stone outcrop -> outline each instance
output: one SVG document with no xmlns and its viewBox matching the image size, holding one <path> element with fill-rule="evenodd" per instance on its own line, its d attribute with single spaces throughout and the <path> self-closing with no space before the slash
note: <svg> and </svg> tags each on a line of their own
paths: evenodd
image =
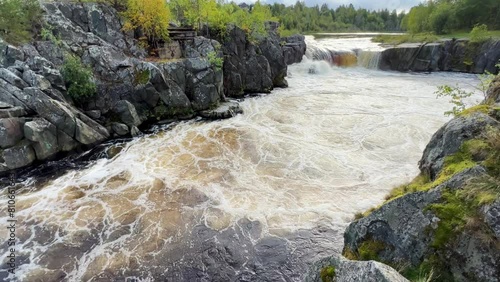
<svg viewBox="0 0 500 282">
<path fill-rule="evenodd" d="M 440 128 L 432 137 L 425 149 L 422 157 L 419 163 L 419 169 L 423 172 L 430 176 L 431 179 L 434 180 L 443 167 L 445 157 L 453 154 L 457 152 L 465 141 L 476 138 L 486 131 L 489 126 L 498 126 L 498 121 L 488 115 L 480 113 L 475 113 L 469 116 L 458 117 L 453 119 Z"/>
<path fill-rule="evenodd" d="M 354 281 L 373 282 L 405 282 L 409 281 L 392 268 L 384 264 L 374 261 L 356 261 L 348 260 L 339 255 L 336 255 L 319 261 L 313 264 L 304 280 L 306 282 L 325 282 L 323 278 L 330 279 L 325 281 L 348 282 Z M 322 271 L 330 266 L 332 274 L 328 275 L 324 273 L 322 278 Z"/>
<path fill-rule="evenodd" d="M 410 71 L 447 71 L 477 73 L 483 73 L 487 71 L 493 73 L 499 72 L 495 66 L 500 59 L 500 40 L 490 40 L 480 43 L 476 43 L 465 40 L 448 40 L 439 43 L 403 44 L 397 46 L 383 51 L 381 57 L 379 68 L 383 70 Z"/>
<path fill-rule="evenodd" d="M 227 34 L 222 42 L 222 51 L 224 55 L 224 62 L 223 66 L 224 78 L 224 94 L 228 97 L 241 97 L 247 93 L 265 93 L 269 92 L 275 87 L 287 87 L 286 78 L 287 67 L 281 47 L 276 23 L 269 22 L 268 25 L 268 36 L 257 36 L 257 38 L 252 40 L 241 28 L 233 25 L 228 27 Z"/>
<path fill-rule="evenodd" d="M 304 35 L 294 35 L 287 37 L 281 39 L 285 42 L 282 42 L 283 46 L 282 46 L 285 63 L 288 65 L 301 62 L 304 55 L 306 51 L 306 46 L 305 39 Z"/>
</svg>

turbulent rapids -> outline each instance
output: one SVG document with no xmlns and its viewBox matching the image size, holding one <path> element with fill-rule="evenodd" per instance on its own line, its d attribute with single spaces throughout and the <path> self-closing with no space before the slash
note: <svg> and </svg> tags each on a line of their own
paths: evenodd
<svg viewBox="0 0 500 282">
<path fill-rule="evenodd" d="M 376 71 L 378 47 L 366 38 L 308 40 L 308 57 L 302 63 L 289 67 L 289 88 L 277 90 L 271 94 L 246 99 L 242 104 L 245 113 L 234 118 L 215 122 L 190 121 L 173 124 L 156 132 L 110 148 L 120 152 L 115 157 L 98 159 L 83 169 L 73 170 L 41 184 L 29 179 L 17 185 L 17 210 L 20 265 L 16 276 L 21 281 L 300 281 L 309 265 L 315 260 L 341 250 L 342 232 L 355 213 L 379 204 L 389 190 L 403 180 L 409 180 L 417 174 L 417 162 L 432 133 L 448 120 L 442 114 L 451 107 L 446 100 L 436 100 L 434 92 L 438 85 L 449 84 L 471 89 L 476 82 L 475 76 L 459 74 L 408 74 Z M 1 194 L 1 217 L 6 216 L 7 190 Z M 344 59 L 333 59 L 335 54 L 326 50 L 338 50 L 350 55 Z M 336 63 L 370 67 L 337 68 Z M 0 278 L 9 279 L 7 271 L 1 270 Z M 8 230 L 2 228 L 0 235 L 6 239 Z M 7 252 L 2 249 L 2 260 Z"/>
</svg>

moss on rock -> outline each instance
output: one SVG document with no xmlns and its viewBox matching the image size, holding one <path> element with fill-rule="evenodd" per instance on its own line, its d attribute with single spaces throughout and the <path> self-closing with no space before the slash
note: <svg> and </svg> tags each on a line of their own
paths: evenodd
<svg viewBox="0 0 500 282">
<path fill-rule="evenodd" d="M 327 266 L 323 268 L 322 268 L 320 272 L 321 281 L 324 282 L 333 282 L 336 280 L 335 277 L 335 267 L 333 266 Z"/>
</svg>

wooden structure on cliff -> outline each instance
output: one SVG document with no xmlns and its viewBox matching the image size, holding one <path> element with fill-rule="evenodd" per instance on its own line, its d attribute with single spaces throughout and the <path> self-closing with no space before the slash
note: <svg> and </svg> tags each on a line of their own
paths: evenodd
<svg viewBox="0 0 500 282">
<path fill-rule="evenodd" d="M 188 40 L 193 40 L 196 36 L 196 30 L 195 30 L 191 27 L 170 27 L 169 29 L 168 27 L 169 35 L 170 39 L 173 40 L 181 41 Z"/>
<path fill-rule="evenodd" d="M 170 42 L 160 42 L 160 46 L 157 50 L 158 56 L 162 59 L 176 59 L 181 58 L 182 54 L 181 46 L 181 42 L 190 41 L 194 40 L 197 34 L 195 30 L 191 27 L 171 27 L 168 29 L 169 33 Z"/>
</svg>

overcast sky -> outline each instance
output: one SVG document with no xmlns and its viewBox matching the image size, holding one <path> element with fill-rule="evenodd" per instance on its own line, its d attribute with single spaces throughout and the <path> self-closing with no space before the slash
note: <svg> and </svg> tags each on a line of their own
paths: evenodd
<svg viewBox="0 0 500 282">
<path fill-rule="evenodd" d="M 399 11 L 405 10 L 409 11 L 410 8 L 419 4 L 423 0 L 305 0 L 306 5 L 313 6 L 317 4 L 320 5 L 326 2 L 330 7 L 335 8 L 341 5 L 349 5 L 351 2 L 356 8 L 360 8 L 360 7 L 372 10 L 384 9 L 386 8 L 392 11 L 395 9 Z M 295 4 L 297 0 L 261 0 L 261 2 L 272 3 L 282 3 L 286 5 L 290 5 Z M 240 3 L 244 2 L 249 4 L 257 0 L 238 0 L 234 2 Z"/>
</svg>

